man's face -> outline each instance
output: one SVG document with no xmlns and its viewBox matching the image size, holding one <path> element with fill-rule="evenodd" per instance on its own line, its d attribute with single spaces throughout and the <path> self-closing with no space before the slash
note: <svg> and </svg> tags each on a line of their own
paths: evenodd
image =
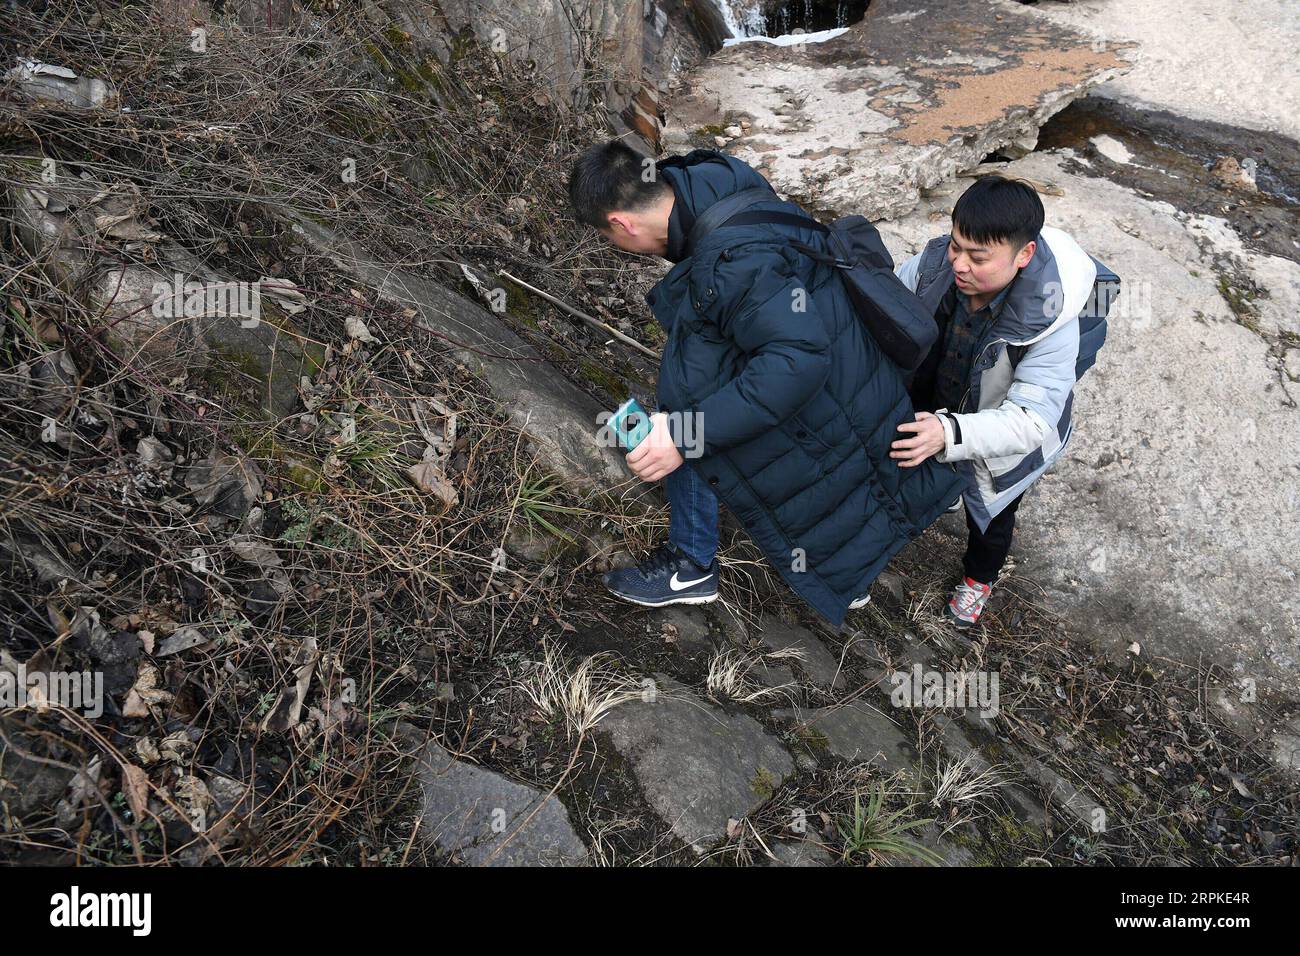
<svg viewBox="0 0 1300 956">
<path fill-rule="evenodd" d="M 977 243 L 966 239 L 954 223 L 947 253 L 959 290 L 969 296 L 995 294 L 1014 279 L 1019 269 L 1026 266 L 1033 256 L 1035 242 L 1031 240 L 1018 250 L 1005 240 L 994 243 Z"/>
<path fill-rule="evenodd" d="M 666 255 L 667 248 L 668 216 L 671 210 L 671 202 L 666 209 L 662 206 L 652 207 L 644 212 L 615 211 L 608 214 L 608 227 L 598 230 L 603 237 L 622 250 L 643 255 Z"/>
</svg>

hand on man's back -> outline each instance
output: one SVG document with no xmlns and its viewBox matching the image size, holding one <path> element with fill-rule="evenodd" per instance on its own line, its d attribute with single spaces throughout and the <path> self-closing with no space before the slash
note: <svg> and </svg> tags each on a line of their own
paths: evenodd
<svg viewBox="0 0 1300 956">
<path fill-rule="evenodd" d="M 891 444 L 890 457 L 896 460 L 900 467 L 917 467 L 927 459 L 943 450 L 946 444 L 943 423 L 931 412 L 918 412 L 914 422 L 900 423 L 898 437 Z"/>
</svg>

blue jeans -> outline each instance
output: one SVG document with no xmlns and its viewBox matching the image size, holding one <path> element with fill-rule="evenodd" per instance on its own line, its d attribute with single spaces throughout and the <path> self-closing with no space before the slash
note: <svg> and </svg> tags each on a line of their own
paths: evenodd
<svg viewBox="0 0 1300 956">
<path fill-rule="evenodd" d="M 708 568 L 714 559 L 719 543 L 719 502 L 705 480 L 700 477 L 690 462 L 685 462 L 664 478 L 670 510 L 670 543 L 701 567 Z"/>
</svg>

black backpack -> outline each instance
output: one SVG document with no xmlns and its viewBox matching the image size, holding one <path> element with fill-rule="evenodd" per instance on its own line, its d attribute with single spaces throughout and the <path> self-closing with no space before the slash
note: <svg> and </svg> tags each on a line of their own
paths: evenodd
<svg viewBox="0 0 1300 956">
<path fill-rule="evenodd" d="M 1111 306 L 1121 290 L 1121 278 L 1094 257 L 1090 256 L 1096 268 L 1096 278 L 1093 287 L 1078 316 L 1080 339 L 1075 371 L 1076 382 L 1095 364 L 1097 356 L 1105 341 L 1107 333 L 1107 319 Z M 1026 346 L 1008 345 L 1008 355 L 1013 367 L 1019 364 L 1027 350 Z"/>
<path fill-rule="evenodd" d="M 1119 277 L 1094 257 L 1090 257 L 1096 266 L 1097 276 L 1091 293 L 1079 315 L 1080 333 L 1079 355 L 1076 364 L 1076 381 L 1095 364 L 1096 358 L 1105 341 L 1107 330 L 1107 317 L 1111 306 L 1120 291 L 1121 281 Z"/>
<path fill-rule="evenodd" d="M 769 187 L 755 187 L 727 196 L 707 208 L 696 220 L 685 242 L 688 257 L 702 237 L 720 226 L 768 223 L 810 228 L 825 234 L 833 256 L 791 238 L 785 242 L 814 260 L 834 267 L 843 282 L 855 311 L 878 346 L 900 368 L 909 373 L 919 367 L 937 338 L 938 326 L 919 298 L 893 273 L 893 261 L 874 226 L 860 214 L 839 218 L 827 226 L 812 218 L 779 211 L 744 211 L 758 202 L 780 200 Z"/>
</svg>

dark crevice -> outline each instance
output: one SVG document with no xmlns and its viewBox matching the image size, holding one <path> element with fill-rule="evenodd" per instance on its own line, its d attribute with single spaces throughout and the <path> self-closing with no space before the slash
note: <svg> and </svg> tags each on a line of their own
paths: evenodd
<svg viewBox="0 0 1300 956">
<path fill-rule="evenodd" d="M 765 36 L 778 36 L 788 34 L 798 29 L 808 33 L 849 26 L 858 22 L 863 18 L 871 0 L 788 0 L 765 15 Z"/>
<path fill-rule="evenodd" d="M 1300 261 L 1300 154 L 1294 140 L 1280 134 L 1251 130 L 1210 121 L 1195 120 L 1158 110 L 1141 110 L 1112 99 L 1093 96 L 1076 101 L 1057 114 L 1040 130 L 1036 151 L 1071 148 L 1080 159 L 1065 164 L 1073 172 L 1103 177 L 1190 213 L 1226 218 L 1247 246 L 1261 252 Z M 1092 140 L 1103 135 L 1116 139 L 1131 155 L 1131 162 L 1116 162 L 1104 155 Z M 1253 185 L 1242 180 L 1242 167 L 1253 176 Z"/>
</svg>

